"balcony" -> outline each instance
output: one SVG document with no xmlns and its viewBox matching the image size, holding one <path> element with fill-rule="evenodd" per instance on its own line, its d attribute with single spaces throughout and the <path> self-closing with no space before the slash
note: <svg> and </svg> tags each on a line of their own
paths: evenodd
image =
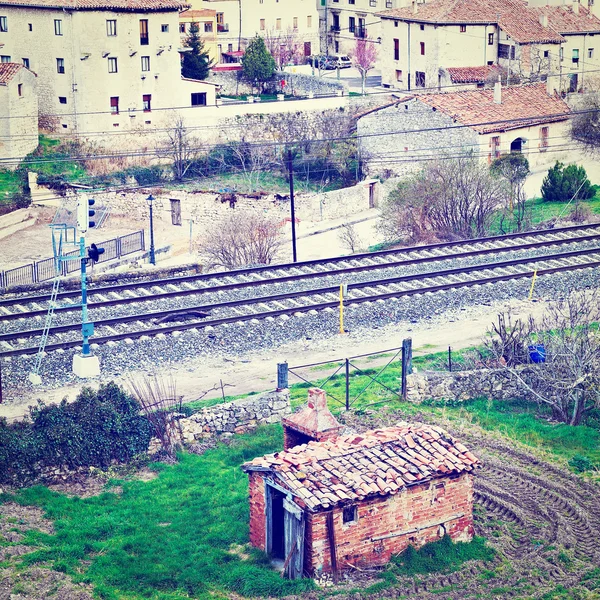
<svg viewBox="0 0 600 600">
<path fill-rule="evenodd" d="M 330 31 L 333 33 L 339 33 L 340 31 L 340 26 L 338 25 L 331 25 Z"/>
<path fill-rule="evenodd" d="M 229 32 L 229 25 L 227 24 L 219 24 L 218 22 L 217 27 L 217 31 L 218 33 L 222 33 Z"/>
<path fill-rule="evenodd" d="M 366 39 L 367 37 L 367 32 L 366 28 L 359 28 L 361 27 L 354 29 L 354 36 L 357 38 Z"/>
</svg>

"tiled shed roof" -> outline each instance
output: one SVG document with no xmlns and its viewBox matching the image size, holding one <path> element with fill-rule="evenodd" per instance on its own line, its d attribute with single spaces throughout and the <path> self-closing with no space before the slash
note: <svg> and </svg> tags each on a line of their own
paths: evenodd
<svg viewBox="0 0 600 600">
<path fill-rule="evenodd" d="M 478 459 L 464 446 L 440 427 L 420 424 L 400 424 L 396 426 L 337 438 L 334 442 L 310 442 L 285 451 L 257 458 L 243 465 L 244 471 L 264 471 L 272 474 L 311 510 L 325 509 L 337 504 L 361 500 L 368 497 L 393 495 L 412 485 L 452 474 L 472 471 L 479 463 Z"/>
<path fill-rule="evenodd" d="M 26 69 L 22 64 L 14 63 L 0 63 L 0 85 L 7 85 L 21 69 Z"/>
<path fill-rule="evenodd" d="M 106 10 L 140 12 L 157 11 L 179 11 L 189 6 L 185 1 L 173 0 L 0 0 L 0 6 L 7 5 L 40 8 L 53 8 L 73 10 Z"/>
<path fill-rule="evenodd" d="M 501 104 L 494 103 L 494 89 L 473 90 L 460 92 L 425 94 L 418 96 L 418 100 L 446 114 L 462 124 L 468 125 L 474 130 L 480 133 L 503 131 L 539 124 L 566 120 L 570 111 L 568 105 L 556 95 L 547 95 L 545 82 L 527 85 L 502 87 Z"/>
<path fill-rule="evenodd" d="M 453 83 L 482 83 L 486 81 L 488 77 L 496 72 L 500 73 L 501 70 L 499 66 L 495 65 L 484 65 L 486 66 L 468 67 L 448 67 L 447 70 Z"/>
<path fill-rule="evenodd" d="M 559 43 L 565 41 L 561 34 L 591 32 L 600 31 L 600 20 L 591 14 L 582 5 L 577 15 L 570 6 L 529 7 L 523 0 L 426 0 L 426 2 L 417 4 L 417 9 L 414 13 L 412 6 L 388 10 L 378 14 L 385 19 L 398 19 L 415 22 L 449 24 L 498 24 L 516 43 Z M 543 14 L 548 15 L 548 28 L 541 25 L 539 17 Z"/>
</svg>

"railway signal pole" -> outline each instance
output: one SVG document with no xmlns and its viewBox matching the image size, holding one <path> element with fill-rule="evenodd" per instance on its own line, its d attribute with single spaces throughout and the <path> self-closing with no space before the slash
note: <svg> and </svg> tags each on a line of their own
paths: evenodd
<svg viewBox="0 0 600 600">
<path fill-rule="evenodd" d="M 91 354 L 89 339 L 94 334 L 94 324 L 88 320 L 87 299 L 87 275 L 86 271 L 87 265 L 85 235 L 88 229 L 95 226 L 95 222 L 89 219 L 94 216 L 95 212 L 89 208 L 95 204 L 95 200 L 79 198 L 77 209 L 77 228 L 79 232 L 79 256 L 81 264 L 81 286 L 82 294 L 81 298 L 82 318 L 82 335 L 83 341 L 81 354 L 74 355 L 72 371 L 79 377 L 84 378 L 97 377 L 100 373 L 99 357 Z M 98 249 L 93 243 L 89 258 L 95 262 L 104 251 L 103 247 Z"/>
</svg>

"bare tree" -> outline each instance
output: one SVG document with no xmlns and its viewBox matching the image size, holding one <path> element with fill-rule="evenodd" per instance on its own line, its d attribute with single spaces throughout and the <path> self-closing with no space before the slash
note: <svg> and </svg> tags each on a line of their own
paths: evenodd
<svg viewBox="0 0 600 600">
<path fill-rule="evenodd" d="M 600 406 L 600 338 L 596 324 L 600 321 L 600 298 L 597 291 L 588 291 L 584 293 L 575 293 L 551 306 L 540 320 L 523 325 L 515 323 L 522 332 L 526 333 L 522 348 L 515 350 L 522 355 L 528 355 L 526 344 L 533 344 L 544 353 L 546 362 L 520 367 L 515 364 L 519 361 L 508 361 L 505 367 L 507 374 L 530 398 L 551 408 L 553 417 L 562 422 L 577 426 L 589 411 Z M 503 348 L 496 335 L 486 340 L 487 347 L 497 355 Z"/>
<path fill-rule="evenodd" d="M 166 134 L 167 138 L 158 151 L 159 156 L 167 157 L 172 160 L 174 176 L 178 181 L 183 179 L 199 152 L 198 148 L 199 144 L 198 140 L 192 137 L 188 128 L 186 128 L 182 115 L 176 114 L 173 119 L 171 124 L 167 127 Z"/>
<path fill-rule="evenodd" d="M 600 149 L 600 93 L 596 84 L 593 90 L 585 94 L 577 104 L 571 122 L 571 137 L 576 141 L 582 144 L 586 150 L 593 151 Z"/>
<path fill-rule="evenodd" d="M 361 248 L 362 242 L 358 233 L 353 223 L 342 224 L 338 234 L 338 238 L 344 247 L 349 250 L 349 252 L 353 254 Z"/>
<path fill-rule="evenodd" d="M 198 245 L 201 255 L 205 256 L 211 268 L 220 267 L 231 269 L 250 265 L 269 264 L 277 257 L 283 242 L 279 224 L 272 218 L 265 214 L 238 210 L 234 209 L 230 215 L 219 225 L 214 227 L 200 239 Z"/>
<path fill-rule="evenodd" d="M 511 153 L 494 160 L 491 166 L 491 172 L 495 175 L 504 179 L 510 186 L 509 204 L 501 219 L 501 227 L 503 230 L 506 217 L 514 221 L 515 229 L 519 232 L 526 228 L 530 223 L 527 218 L 526 195 L 524 189 L 525 181 L 530 172 L 528 159 L 523 154 L 517 153 Z"/>
<path fill-rule="evenodd" d="M 375 41 L 370 38 L 359 38 L 356 39 L 355 46 L 351 54 L 352 63 L 358 70 L 361 76 L 361 80 L 362 94 L 365 94 L 366 79 L 369 71 L 374 68 L 377 58 L 377 49 L 375 45 Z"/>
<path fill-rule="evenodd" d="M 506 204 L 509 192 L 506 183 L 490 174 L 488 167 L 473 157 L 466 157 L 428 163 L 422 171 L 402 181 L 389 195 L 382 209 L 382 214 L 378 227 L 388 241 L 401 240 L 413 243 L 425 241 L 483 238 L 489 231 L 491 220 L 498 207 Z"/>
<path fill-rule="evenodd" d="M 298 30 L 289 27 L 284 31 L 269 29 L 266 33 L 265 38 L 265 44 L 268 50 L 275 60 L 278 68 L 281 70 L 286 64 L 297 64 L 301 53 L 301 48 L 302 42 L 298 34 Z"/>
</svg>

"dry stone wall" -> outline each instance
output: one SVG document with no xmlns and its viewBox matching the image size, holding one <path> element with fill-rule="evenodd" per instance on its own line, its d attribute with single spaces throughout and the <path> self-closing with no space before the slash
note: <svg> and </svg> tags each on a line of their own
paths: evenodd
<svg viewBox="0 0 600 600">
<path fill-rule="evenodd" d="M 289 394 L 289 389 L 274 391 L 228 403 L 205 408 L 187 418 L 178 421 L 182 433 L 183 443 L 188 444 L 212 434 L 227 434 L 242 433 L 252 429 L 259 425 L 278 422 L 285 416 L 291 413 Z"/>
</svg>

